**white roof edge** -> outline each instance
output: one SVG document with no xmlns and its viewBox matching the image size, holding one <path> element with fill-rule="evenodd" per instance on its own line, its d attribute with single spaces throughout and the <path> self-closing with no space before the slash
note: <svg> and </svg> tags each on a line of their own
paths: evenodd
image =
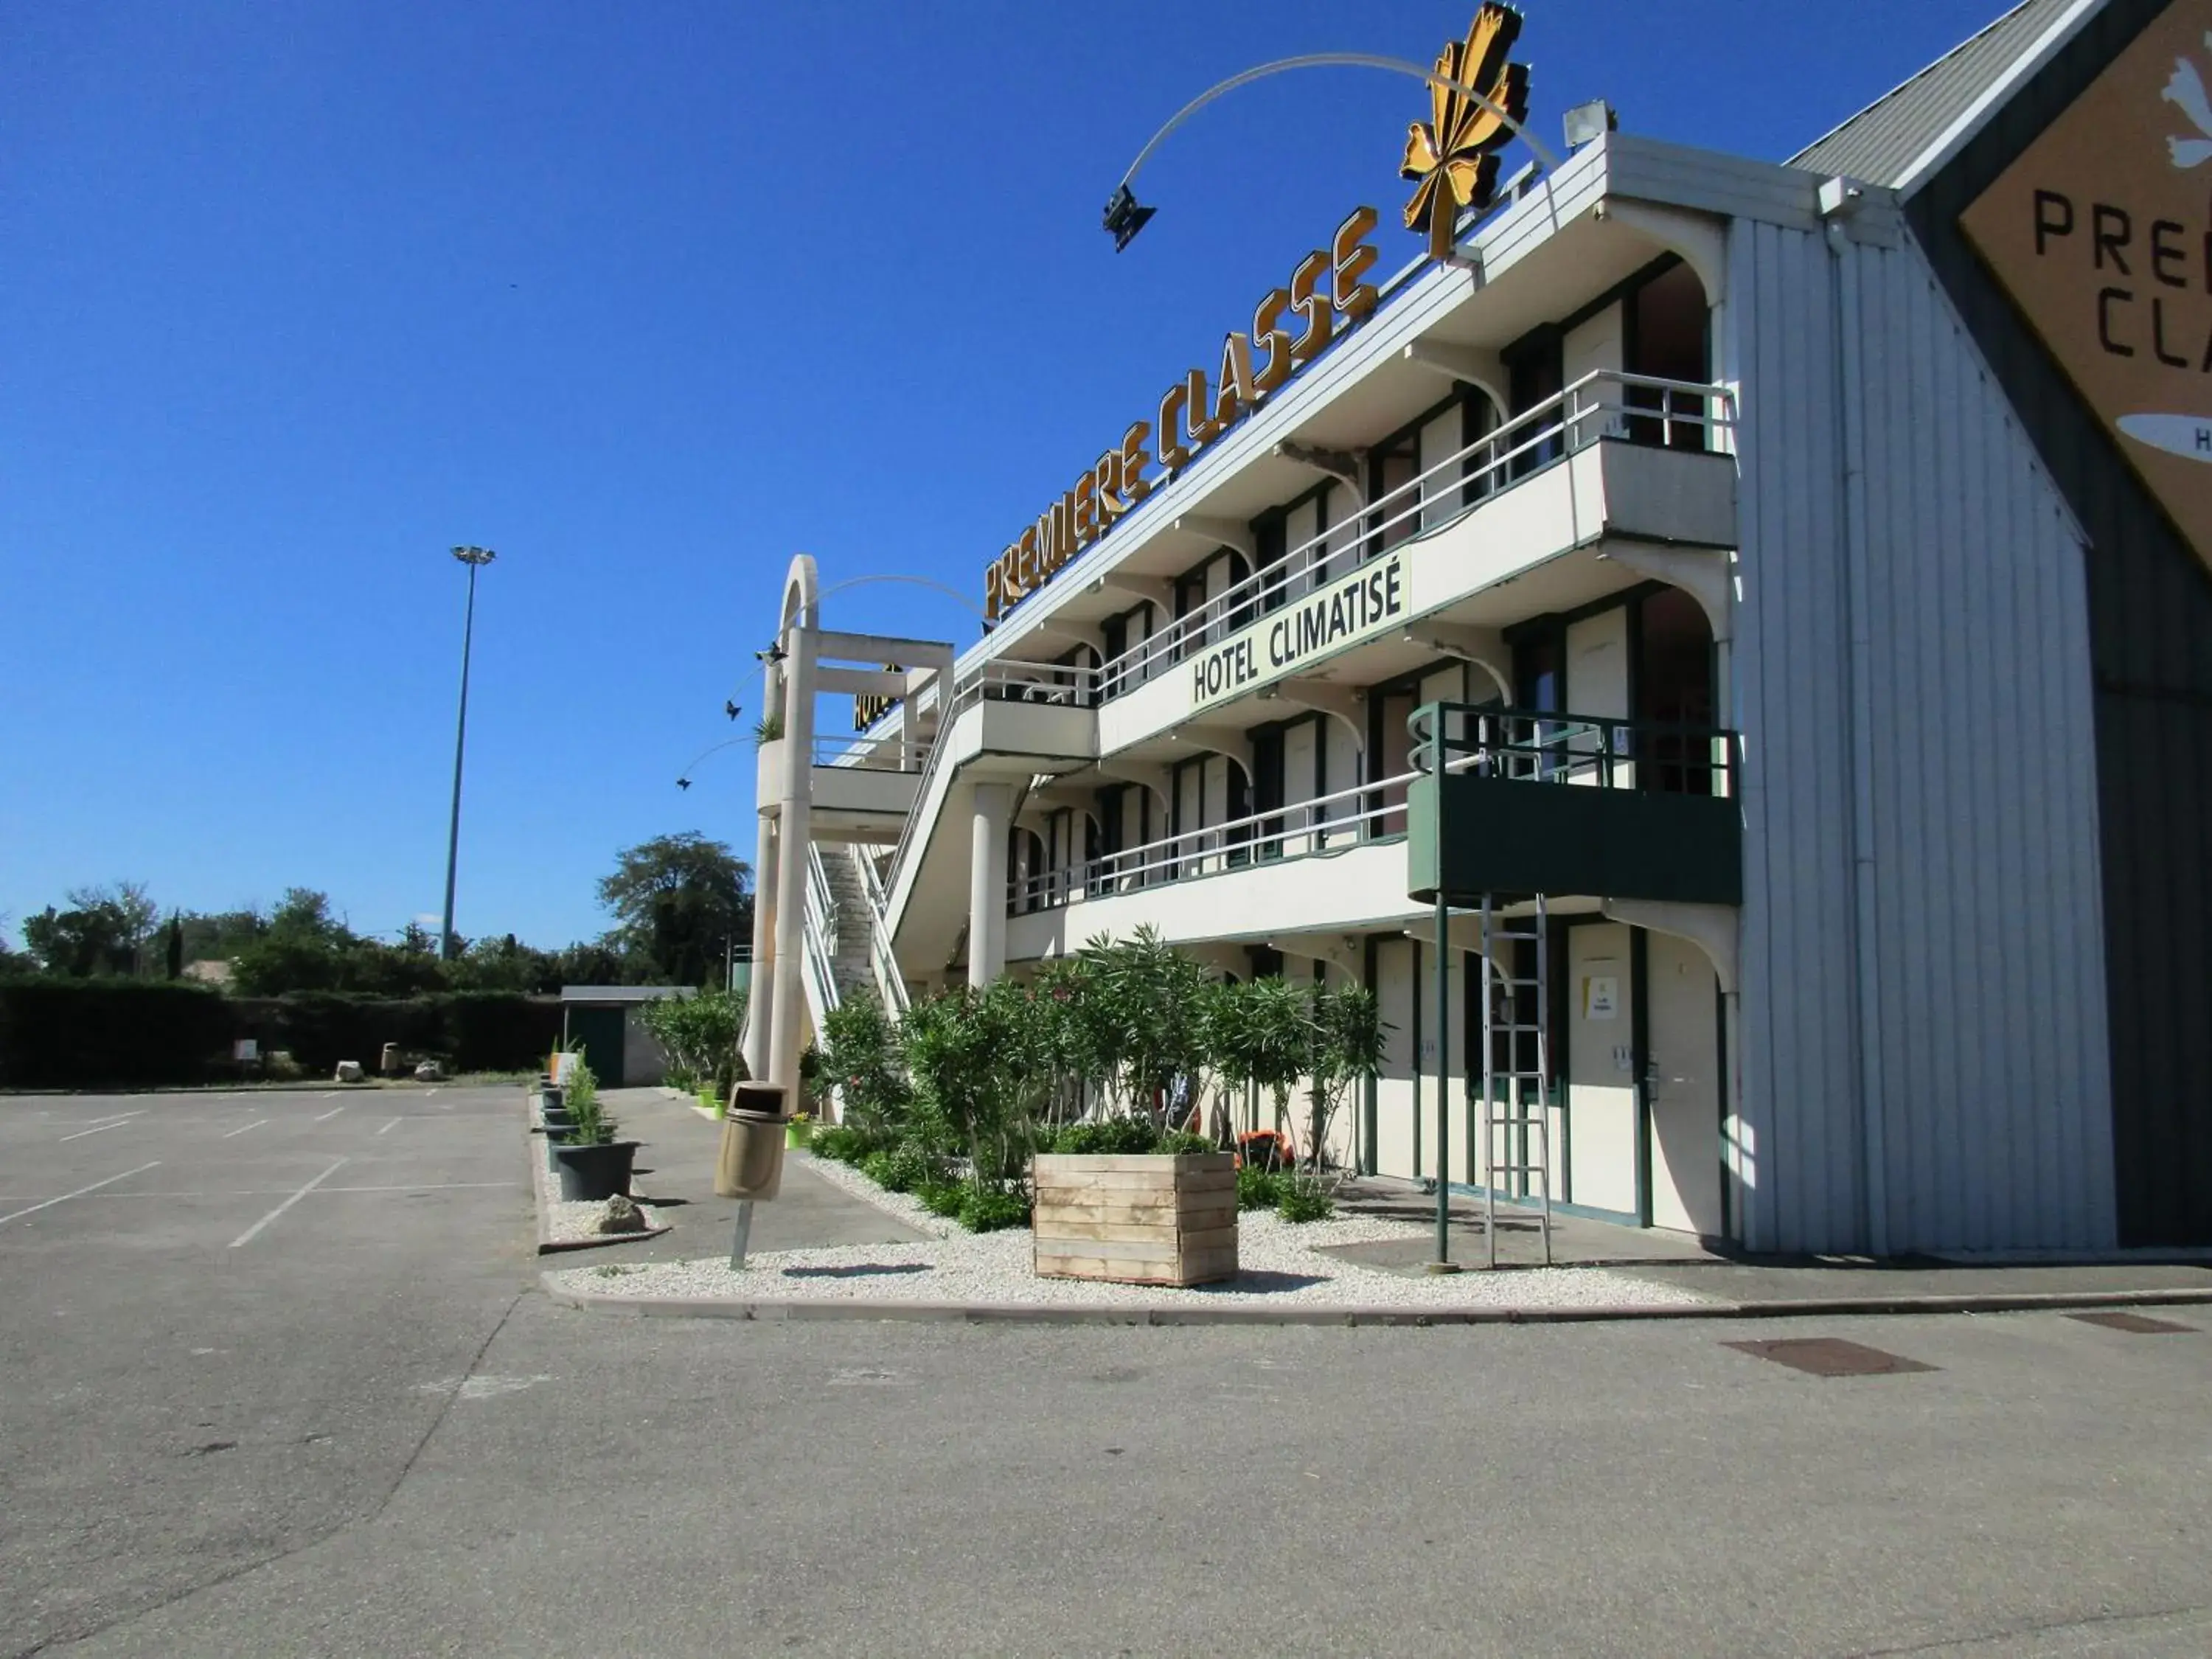
<svg viewBox="0 0 2212 1659">
<path fill-rule="evenodd" d="M 1907 197 L 1954 157 L 2021 86 L 2045 66 L 2069 42 L 2083 23 L 2105 5 L 2106 0 L 2075 0 L 2027 53 L 2016 59 L 2000 78 L 1992 82 L 1951 125 L 1906 168 L 1893 187 L 1899 198 Z"/>
</svg>

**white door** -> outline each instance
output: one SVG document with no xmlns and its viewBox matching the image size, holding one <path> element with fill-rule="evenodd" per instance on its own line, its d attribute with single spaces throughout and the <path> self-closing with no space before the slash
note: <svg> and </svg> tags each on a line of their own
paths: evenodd
<svg viewBox="0 0 2212 1659">
<path fill-rule="evenodd" d="M 1650 1052 L 1652 1212 L 1654 1224 L 1717 1237 L 1723 1233 L 1719 1109 L 1721 1095 L 1717 979 L 1705 953 L 1689 941 L 1656 933 L 1647 936 L 1647 1037 Z"/>
<path fill-rule="evenodd" d="M 1620 923 L 1576 925 L 1568 928 L 1567 1132 L 1571 1202 L 1633 1216 L 1639 1212 L 1637 1177 L 1637 1109 L 1634 1086 L 1629 927 Z"/>
</svg>

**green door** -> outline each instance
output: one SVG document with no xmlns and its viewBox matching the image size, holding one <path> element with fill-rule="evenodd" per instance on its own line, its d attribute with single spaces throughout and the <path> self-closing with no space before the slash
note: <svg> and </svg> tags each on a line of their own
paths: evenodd
<svg viewBox="0 0 2212 1659">
<path fill-rule="evenodd" d="M 571 1042 L 581 1041 L 586 1062 L 602 1089 L 623 1086 L 623 1058 L 624 1042 L 625 1012 L 622 1007 L 574 1006 L 568 1012 L 568 1033 Z"/>
</svg>

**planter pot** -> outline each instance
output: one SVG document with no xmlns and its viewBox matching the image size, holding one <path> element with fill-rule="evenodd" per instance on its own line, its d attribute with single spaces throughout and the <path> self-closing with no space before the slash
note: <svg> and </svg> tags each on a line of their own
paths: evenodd
<svg viewBox="0 0 2212 1659">
<path fill-rule="evenodd" d="M 592 1201 L 629 1193 L 634 1156 L 639 1143 L 629 1140 L 588 1146 L 564 1143 L 556 1148 L 561 1197 L 565 1201 Z"/>
<path fill-rule="evenodd" d="M 787 1147 L 803 1149 L 810 1146 L 814 1127 L 813 1123 L 792 1121 L 787 1124 L 785 1133 Z"/>
<path fill-rule="evenodd" d="M 1041 1276 L 1184 1286 L 1231 1278 L 1237 1273 L 1237 1203 L 1235 1158 L 1227 1152 L 1183 1155 L 1041 1155 L 1034 1161 L 1033 1270 Z"/>
</svg>

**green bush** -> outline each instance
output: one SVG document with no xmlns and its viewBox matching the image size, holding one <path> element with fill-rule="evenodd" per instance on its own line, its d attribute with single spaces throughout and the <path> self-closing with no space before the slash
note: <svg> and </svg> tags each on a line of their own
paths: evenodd
<svg viewBox="0 0 2212 1659">
<path fill-rule="evenodd" d="M 1194 1132 L 1178 1130 L 1170 1132 L 1160 1137 L 1155 1151 L 1164 1155 L 1194 1155 L 1216 1152 L 1221 1150 L 1211 1138 Z"/>
<path fill-rule="evenodd" d="M 1327 1219 L 1334 1214 L 1334 1203 L 1329 1194 L 1316 1183 L 1303 1180 L 1293 1179 L 1285 1182 L 1276 1208 L 1279 1217 L 1288 1223 L 1306 1223 Z"/>
<path fill-rule="evenodd" d="M 232 1006 L 213 990 L 180 984 L 93 980 L 78 981 L 32 981 L 0 985 L 0 1085 L 23 1089 L 73 1088 L 102 1085 L 151 1085 L 195 1083 L 228 1066 L 234 1037 L 253 1034 Z"/>
<path fill-rule="evenodd" d="M 1248 1163 L 1237 1169 L 1237 1196 L 1239 1210 L 1255 1210 L 1278 1207 L 1288 1184 L 1281 1175 Z"/>
<path fill-rule="evenodd" d="M 860 1128 L 845 1125 L 831 1125 L 817 1128 L 809 1145 L 814 1156 L 858 1166 L 870 1155 L 884 1150 L 878 1138 Z"/>
<path fill-rule="evenodd" d="M 932 1214 L 946 1218 L 957 1218 L 960 1214 L 969 1190 L 963 1183 L 938 1180 L 915 1188 L 915 1195 Z"/>
<path fill-rule="evenodd" d="M 896 1193 L 911 1193 L 941 1180 L 943 1172 L 940 1161 L 924 1149 L 910 1142 L 902 1144 L 884 1156 L 884 1175 L 875 1177 L 887 1190 Z"/>
<path fill-rule="evenodd" d="M 963 1189 L 957 1218 L 968 1231 L 977 1233 L 1025 1226 L 1030 1223 L 1030 1203 L 1018 1193 L 1000 1188 L 970 1185 Z"/>
<path fill-rule="evenodd" d="M 893 1156 L 889 1151 L 876 1151 L 866 1153 L 855 1165 L 865 1176 L 886 1190 L 892 1190 L 893 1171 Z"/>
<path fill-rule="evenodd" d="M 1065 1125 L 1056 1133 L 1050 1150 L 1055 1153 L 1071 1155 L 1140 1155 L 1153 1152 L 1159 1147 L 1159 1131 L 1147 1118 L 1118 1117 Z"/>
</svg>

